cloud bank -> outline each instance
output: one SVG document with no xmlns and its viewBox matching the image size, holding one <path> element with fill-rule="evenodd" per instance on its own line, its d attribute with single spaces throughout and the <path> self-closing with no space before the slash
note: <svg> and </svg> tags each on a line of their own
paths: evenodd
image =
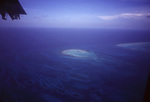
<svg viewBox="0 0 150 102">
<path fill-rule="evenodd" d="M 149 17 L 150 15 L 150 13 L 125 13 L 117 15 L 105 16 L 99 16 L 97 17 L 103 20 L 112 20 L 121 18 L 128 19 L 132 19 L 142 17 Z"/>
</svg>

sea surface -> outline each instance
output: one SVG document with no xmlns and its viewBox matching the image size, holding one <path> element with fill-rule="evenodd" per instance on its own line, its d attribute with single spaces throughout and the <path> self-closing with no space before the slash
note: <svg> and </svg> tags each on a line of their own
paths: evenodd
<svg viewBox="0 0 150 102">
<path fill-rule="evenodd" d="M 142 102 L 144 96 L 150 65 L 150 30 L 146 30 L 108 29 L 67 28 L 21 28 L 0 28 L 0 102 Z"/>
</svg>

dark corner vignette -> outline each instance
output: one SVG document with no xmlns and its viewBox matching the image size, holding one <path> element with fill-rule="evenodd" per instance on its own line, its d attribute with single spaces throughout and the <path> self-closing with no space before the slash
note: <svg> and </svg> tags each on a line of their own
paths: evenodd
<svg viewBox="0 0 150 102">
<path fill-rule="evenodd" d="M 149 76 L 148 77 L 147 84 L 144 97 L 143 102 L 150 102 L 150 70 L 149 72 Z"/>
</svg>

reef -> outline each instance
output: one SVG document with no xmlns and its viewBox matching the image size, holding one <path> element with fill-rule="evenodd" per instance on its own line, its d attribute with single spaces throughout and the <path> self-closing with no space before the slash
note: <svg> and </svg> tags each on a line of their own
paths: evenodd
<svg viewBox="0 0 150 102">
<path fill-rule="evenodd" d="M 85 59 L 96 59 L 97 58 L 95 54 L 94 53 L 83 50 L 77 49 L 66 49 L 68 50 L 64 50 L 63 49 L 62 54 L 72 57 L 77 58 L 79 58 L 82 59 L 80 58 Z"/>
</svg>

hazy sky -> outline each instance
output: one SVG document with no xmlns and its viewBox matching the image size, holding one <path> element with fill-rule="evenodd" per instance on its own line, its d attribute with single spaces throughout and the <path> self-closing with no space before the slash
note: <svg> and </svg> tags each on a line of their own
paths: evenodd
<svg viewBox="0 0 150 102">
<path fill-rule="evenodd" d="M 149 29 L 150 27 L 150 0 L 19 0 L 23 7 L 27 13 L 27 15 L 23 15 L 21 16 L 21 20 L 16 20 L 12 21 L 7 15 L 7 21 L 0 19 L 0 26 L 13 26 L 38 27 L 80 27 L 87 28 L 85 27 L 94 28 L 127 28 L 140 29 L 138 28 L 145 29 Z"/>
</svg>

